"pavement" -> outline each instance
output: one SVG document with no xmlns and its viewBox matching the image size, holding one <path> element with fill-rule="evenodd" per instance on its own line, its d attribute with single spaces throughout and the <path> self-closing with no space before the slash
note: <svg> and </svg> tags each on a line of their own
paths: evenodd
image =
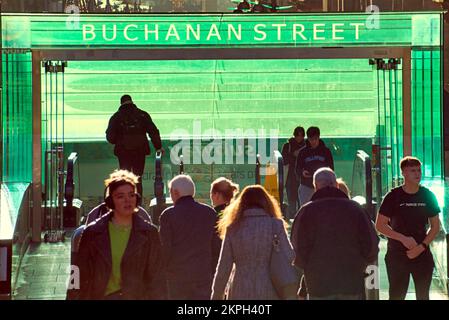
<svg viewBox="0 0 449 320">
<path fill-rule="evenodd" d="M 31 244 L 27 252 L 23 258 L 19 275 L 17 281 L 16 288 L 13 293 L 13 300 L 64 300 L 66 296 L 66 285 L 70 272 L 70 238 L 64 242 L 54 243 L 49 243 Z"/>
<path fill-rule="evenodd" d="M 65 242 L 53 243 L 49 243 L 31 244 L 22 262 L 21 271 L 18 277 L 16 288 L 13 294 L 13 299 L 18 300 L 64 300 L 66 295 L 66 286 L 70 273 L 70 238 L 66 238 Z M 384 260 L 386 249 L 386 241 L 382 239 L 380 243 L 379 266 L 380 300 L 388 300 L 388 283 Z M 443 289 L 439 287 L 436 277 L 432 284 L 430 295 L 430 300 L 449 300 L 448 295 L 444 293 Z M 414 300 L 416 296 L 412 280 L 410 284 L 406 300 Z"/>
</svg>

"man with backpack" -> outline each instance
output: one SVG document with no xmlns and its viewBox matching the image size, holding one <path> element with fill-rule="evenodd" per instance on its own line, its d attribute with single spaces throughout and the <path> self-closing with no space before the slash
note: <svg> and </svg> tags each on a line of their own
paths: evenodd
<svg viewBox="0 0 449 320">
<path fill-rule="evenodd" d="M 144 171 L 145 161 L 145 157 L 150 154 L 150 149 L 147 137 L 147 133 L 150 137 L 155 150 L 163 152 L 159 131 L 148 113 L 140 109 L 134 104 L 130 95 L 123 95 L 121 98 L 121 104 L 118 111 L 110 118 L 106 133 L 106 137 L 108 142 L 115 145 L 114 152 L 118 159 L 120 169 L 128 170 L 139 176 L 139 182 L 137 185 L 137 191 L 143 198 L 142 191 L 142 175 Z"/>
</svg>

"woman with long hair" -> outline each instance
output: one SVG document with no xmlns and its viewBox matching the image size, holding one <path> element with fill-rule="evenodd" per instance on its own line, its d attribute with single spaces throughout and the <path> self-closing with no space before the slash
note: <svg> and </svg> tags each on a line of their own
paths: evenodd
<svg viewBox="0 0 449 320">
<path fill-rule="evenodd" d="M 287 236 L 286 227 L 278 203 L 262 186 L 254 185 L 245 187 L 239 197 L 225 209 L 223 216 L 218 225 L 218 230 L 223 240 L 219 261 L 215 275 L 213 285 L 212 299 L 223 299 L 225 291 L 233 265 L 235 265 L 235 273 L 230 282 L 230 287 L 228 299 L 246 299 L 275 300 L 279 298 L 271 281 L 270 274 L 270 260 L 273 243 L 274 233 L 278 235 L 281 249 L 290 261 L 294 261 L 294 252 Z"/>
</svg>

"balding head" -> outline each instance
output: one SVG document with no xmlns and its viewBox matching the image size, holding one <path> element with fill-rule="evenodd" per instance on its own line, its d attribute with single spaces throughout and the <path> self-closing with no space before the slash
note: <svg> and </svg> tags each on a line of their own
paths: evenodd
<svg viewBox="0 0 449 320">
<path fill-rule="evenodd" d="M 191 177 L 187 175 L 178 175 L 173 178 L 168 184 L 170 192 L 171 197 L 174 203 L 180 198 L 186 196 L 190 196 L 194 197 L 195 195 L 195 185 Z"/>
<path fill-rule="evenodd" d="M 329 168 L 325 167 L 327 168 L 321 168 L 316 171 L 313 176 L 313 183 L 315 187 L 315 191 L 326 187 L 333 187 L 338 188 L 337 179 L 335 174 L 333 170 Z"/>
</svg>

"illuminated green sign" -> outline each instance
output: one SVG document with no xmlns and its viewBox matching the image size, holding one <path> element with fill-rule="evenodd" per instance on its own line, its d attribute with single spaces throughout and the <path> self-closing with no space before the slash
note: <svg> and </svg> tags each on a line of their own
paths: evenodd
<svg viewBox="0 0 449 320">
<path fill-rule="evenodd" d="M 323 14 L 319 15 L 303 14 L 281 15 L 225 15 L 221 14 L 203 15 L 92 15 L 84 16 L 62 15 L 3 15 L 2 21 L 3 47 L 9 48 L 62 47 L 74 48 L 97 47 L 191 47 L 208 46 L 231 47 L 247 46 L 294 47 L 353 46 L 439 46 L 441 38 L 441 13 L 384 13 L 375 15 L 363 14 Z"/>
<path fill-rule="evenodd" d="M 259 23 L 255 24 L 229 23 L 218 24 L 214 23 L 208 23 L 204 25 L 200 23 L 177 24 L 173 23 L 167 24 L 152 23 L 138 24 L 134 23 L 128 24 L 101 24 L 101 27 L 94 24 L 82 24 L 82 40 L 87 43 L 95 41 L 98 37 L 103 42 L 135 42 L 140 43 L 144 42 L 154 44 L 159 43 L 163 44 L 168 43 L 173 44 L 177 42 L 186 43 L 198 41 L 202 43 L 229 43 L 245 41 L 255 42 L 272 41 L 297 43 L 315 41 L 336 41 L 343 40 L 360 41 L 360 32 L 366 24 L 346 22 L 348 23 L 315 23 L 307 25 L 303 23 Z"/>
</svg>

